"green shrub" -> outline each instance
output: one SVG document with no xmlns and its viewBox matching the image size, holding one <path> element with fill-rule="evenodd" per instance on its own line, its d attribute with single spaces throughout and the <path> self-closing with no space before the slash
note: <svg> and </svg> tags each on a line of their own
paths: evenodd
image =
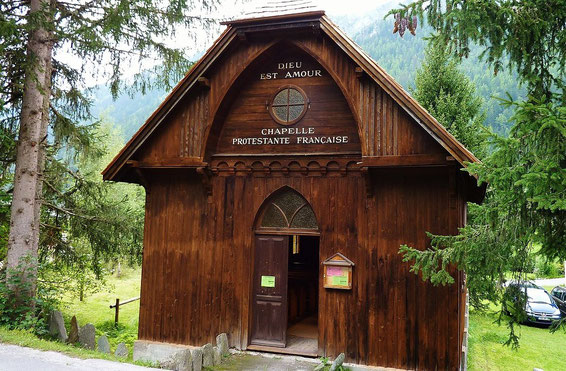
<svg viewBox="0 0 566 371">
<path fill-rule="evenodd" d="M 564 267 L 563 263 L 555 260 L 549 260 L 545 258 L 538 256 L 535 262 L 535 266 L 533 272 L 539 278 L 551 278 L 562 277 L 564 274 Z"/>
<path fill-rule="evenodd" d="M 35 296 L 30 297 L 30 283 L 22 278 L 25 277 L 25 269 L 21 263 L 16 270 L 11 271 L 7 278 L 7 271 L 3 269 L 0 273 L 0 325 L 10 329 L 28 330 L 38 336 L 43 337 L 48 336 L 48 323 L 49 315 L 56 307 L 58 303 L 58 294 L 54 288 L 39 281 L 36 289 Z"/>
</svg>

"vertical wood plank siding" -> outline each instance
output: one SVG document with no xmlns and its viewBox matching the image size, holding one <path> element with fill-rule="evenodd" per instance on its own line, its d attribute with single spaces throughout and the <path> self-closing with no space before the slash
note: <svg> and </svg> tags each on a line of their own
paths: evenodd
<svg viewBox="0 0 566 371">
<path fill-rule="evenodd" d="M 156 173 L 148 191 L 139 333 L 140 339 L 196 345 L 212 341 L 218 332 L 228 332 L 231 346 L 243 349 L 247 344 L 253 253 L 253 220 L 265 197 L 283 186 L 290 186 L 302 194 L 311 204 L 321 224 L 320 257 L 321 261 L 339 251 L 356 263 L 352 291 L 328 290 L 320 285 L 319 312 L 320 346 L 323 354 L 331 357 L 345 351 L 349 361 L 401 368 L 440 369 L 455 369 L 459 359 L 454 348 L 459 346 L 459 286 L 432 287 L 411 272 L 398 253 L 399 245 L 405 243 L 423 249 L 429 244 L 424 232 L 449 233 L 451 228 L 450 215 L 446 213 L 452 198 L 449 188 L 450 172 L 438 170 L 436 174 L 378 173 L 374 175 L 374 199 L 365 197 L 365 179 L 361 176 L 337 177 L 264 177 L 246 176 L 214 177 L 212 202 L 208 203 L 199 180 L 188 172 L 160 178 Z"/>
</svg>

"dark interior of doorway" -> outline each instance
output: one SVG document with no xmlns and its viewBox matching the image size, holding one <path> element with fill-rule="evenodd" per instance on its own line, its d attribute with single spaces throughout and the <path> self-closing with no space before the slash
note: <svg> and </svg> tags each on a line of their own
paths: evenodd
<svg viewBox="0 0 566 371">
<path fill-rule="evenodd" d="M 316 356 L 318 349 L 318 302 L 319 258 L 319 236 L 302 236 L 294 235 L 289 240 L 288 279 L 288 322 L 286 351 L 308 355 Z"/>
</svg>

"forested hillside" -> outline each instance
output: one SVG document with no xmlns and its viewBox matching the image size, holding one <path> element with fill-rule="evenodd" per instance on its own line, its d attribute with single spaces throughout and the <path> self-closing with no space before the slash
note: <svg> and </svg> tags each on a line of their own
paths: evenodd
<svg viewBox="0 0 566 371">
<path fill-rule="evenodd" d="M 392 19 L 383 19 L 384 13 L 382 9 L 363 15 L 340 17 L 333 17 L 334 21 L 409 92 L 413 89 L 416 72 L 420 67 L 423 59 L 426 42 L 425 38 L 430 32 L 428 28 L 419 26 L 416 37 L 408 33 L 402 38 L 392 32 Z M 483 63 L 478 60 L 479 52 L 475 48 L 469 58 L 462 62 L 461 69 L 469 77 L 476 87 L 478 94 L 483 97 L 486 114 L 485 124 L 500 134 L 506 134 L 509 127 L 510 110 L 502 108 L 497 98 L 506 98 L 508 92 L 514 100 L 524 92 L 517 85 L 517 79 L 506 71 L 496 75 Z M 125 141 L 129 139 L 144 122 L 165 97 L 168 92 L 157 90 L 150 91 L 145 95 L 137 94 L 132 97 L 124 95 L 114 102 L 107 87 L 101 87 L 93 93 L 94 104 L 93 113 L 97 116 L 112 122 L 123 131 Z"/>
</svg>

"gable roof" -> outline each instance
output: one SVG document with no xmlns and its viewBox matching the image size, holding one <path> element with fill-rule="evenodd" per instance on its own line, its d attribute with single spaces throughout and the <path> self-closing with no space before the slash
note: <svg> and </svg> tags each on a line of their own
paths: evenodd
<svg viewBox="0 0 566 371">
<path fill-rule="evenodd" d="M 177 85 L 116 156 L 102 173 L 104 180 L 114 180 L 118 173 L 135 152 L 151 135 L 173 109 L 207 71 L 238 35 L 239 27 L 264 26 L 272 24 L 300 24 L 312 26 L 312 22 L 320 23 L 320 29 L 335 42 L 337 46 L 353 60 L 372 79 L 388 94 L 430 135 L 457 161 L 465 167 L 467 162 L 480 162 L 477 158 L 468 150 L 433 117 L 366 53 L 336 25 L 326 17 L 324 11 L 313 11 L 309 12 L 255 18 L 249 18 L 224 22 L 227 28 L 200 59 Z M 194 166 L 202 166 L 201 163 Z"/>
</svg>

